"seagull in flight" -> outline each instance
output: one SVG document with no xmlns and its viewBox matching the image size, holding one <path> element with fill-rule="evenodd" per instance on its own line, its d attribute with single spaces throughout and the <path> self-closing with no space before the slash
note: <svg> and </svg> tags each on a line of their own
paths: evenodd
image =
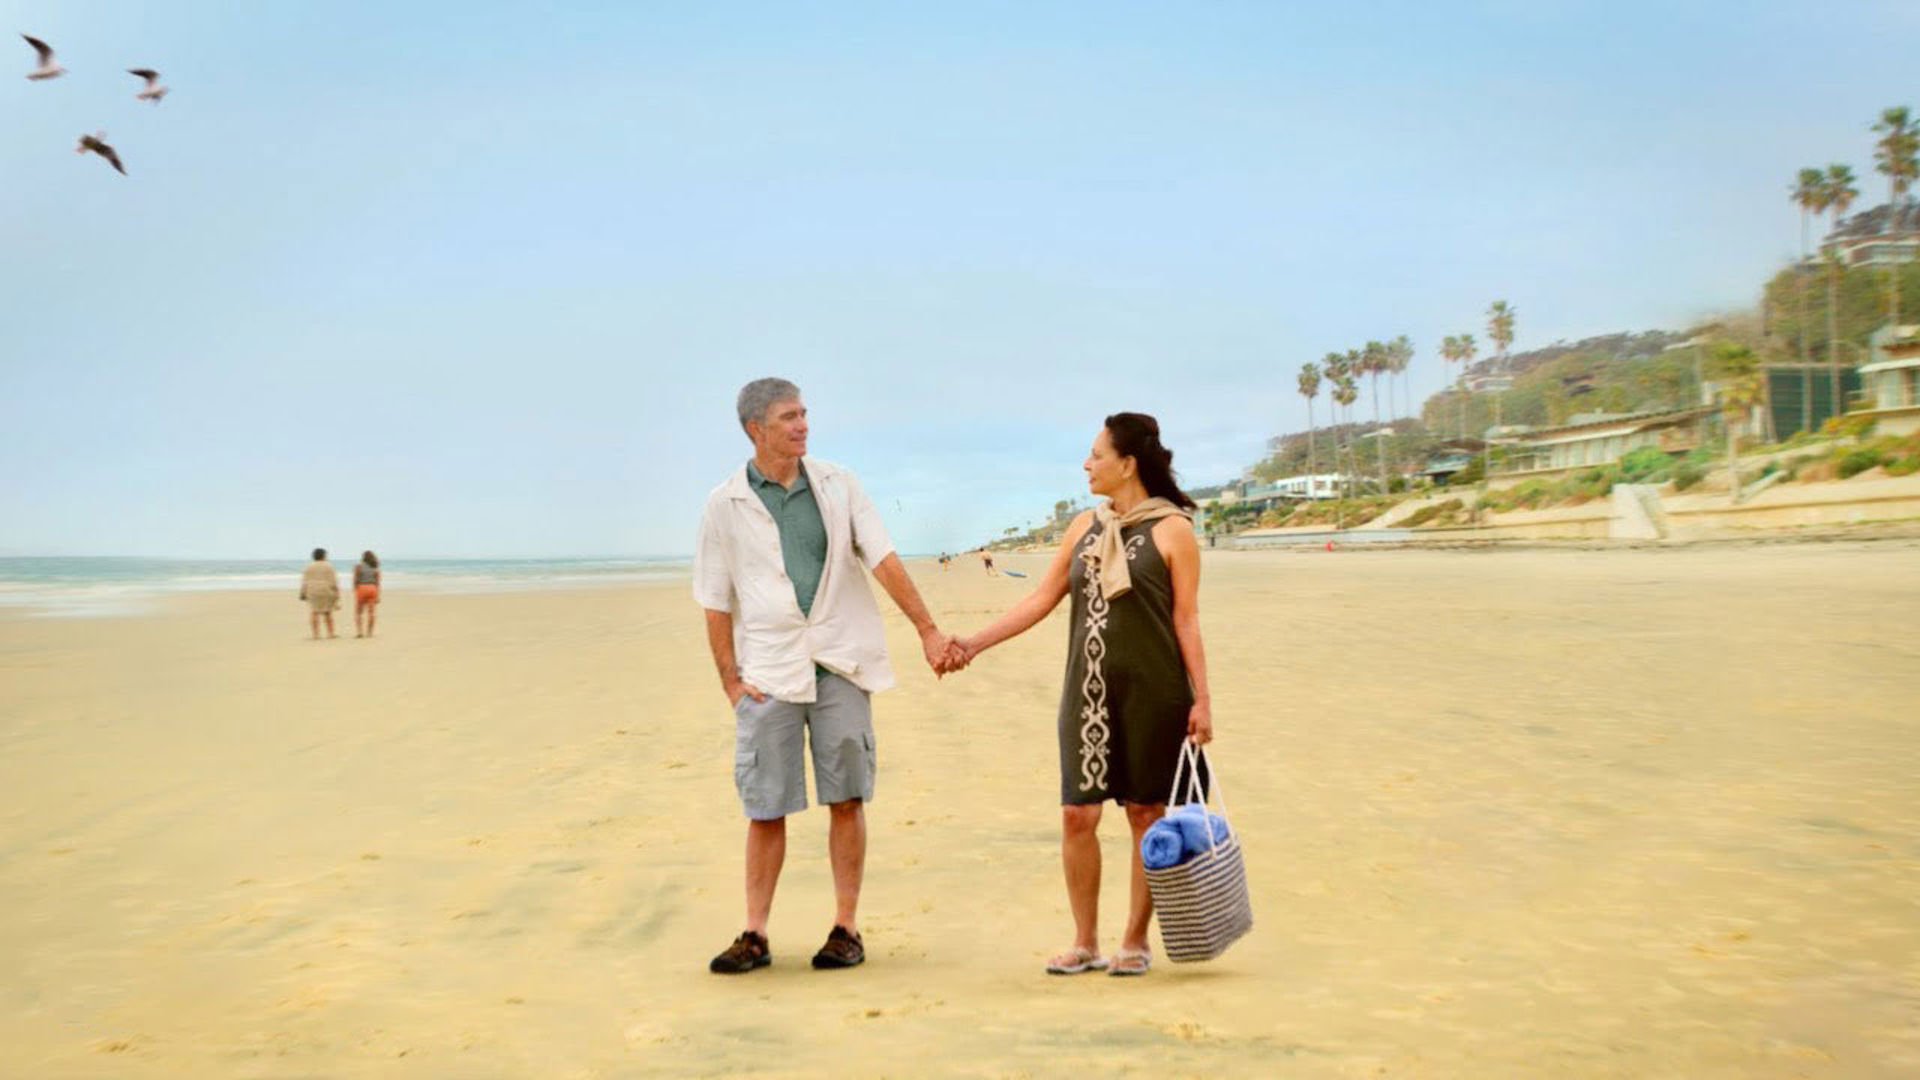
<svg viewBox="0 0 1920 1080">
<path fill-rule="evenodd" d="M 159 84 L 159 73 L 151 69 L 128 69 L 128 73 L 144 79 L 147 86 L 135 95 L 136 100 L 147 101 L 158 105 L 171 88 Z"/>
<path fill-rule="evenodd" d="M 94 152 L 100 155 L 122 175 L 128 175 L 114 148 L 103 141 L 105 132 L 97 132 L 93 135 L 81 135 L 75 149 L 76 153 Z"/>
<path fill-rule="evenodd" d="M 65 69 L 55 63 L 53 49 L 43 41 L 23 33 L 22 37 L 37 52 L 38 66 L 25 77 L 31 80 L 42 80 L 54 78 L 64 73 Z"/>
</svg>

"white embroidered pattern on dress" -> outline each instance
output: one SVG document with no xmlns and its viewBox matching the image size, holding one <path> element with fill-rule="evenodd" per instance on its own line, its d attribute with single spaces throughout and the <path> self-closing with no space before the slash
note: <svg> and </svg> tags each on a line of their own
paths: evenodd
<svg viewBox="0 0 1920 1080">
<path fill-rule="evenodd" d="M 1110 607 L 1099 585 L 1099 561 L 1090 535 L 1080 555 L 1086 570 L 1083 592 L 1087 600 L 1086 633 L 1082 648 L 1085 668 L 1081 690 L 1082 700 L 1079 756 L 1082 793 L 1105 788 L 1110 754 L 1110 732 L 1103 661 L 1106 654 L 1104 635 Z M 1146 537 L 1142 533 L 1127 540 L 1125 545 L 1128 561 L 1133 561 Z"/>
</svg>

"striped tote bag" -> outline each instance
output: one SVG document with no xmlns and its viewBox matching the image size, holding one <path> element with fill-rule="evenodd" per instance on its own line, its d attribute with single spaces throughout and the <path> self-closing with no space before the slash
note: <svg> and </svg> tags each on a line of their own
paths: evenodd
<svg viewBox="0 0 1920 1080">
<path fill-rule="evenodd" d="M 1195 962 L 1215 958 L 1252 929 L 1252 913 L 1238 829 L 1229 827 L 1229 837 L 1171 867 L 1145 870 L 1166 956 L 1173 962 Z M 1168 806 L 1177 806 L 1183 774 L 1188 782 L 1188 802 L 1197 802 L 1205 812 L 1209 790 L 1220 803 L 1219 814 L 1225 820 L 1226 808 L 1213 770 L 1202 749 L 1189 742 L 1184 744 Z M 1203 788 L 1198 774 L 1204 764 L 1210 782 Z"/>
</svg>

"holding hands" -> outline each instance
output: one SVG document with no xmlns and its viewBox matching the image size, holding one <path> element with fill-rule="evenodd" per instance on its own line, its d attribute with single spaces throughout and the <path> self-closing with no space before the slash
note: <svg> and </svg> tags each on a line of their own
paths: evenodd
<svg viewBox="0 0 1920 1080">
<path fill-rule="evenodd" d="M 936 669 L 943 674 L 963 670 L 969 665 L 980 650 L 971 643 L 970 639 L 955 637 L 950 639 L 947 649 Z"/>
<path fill-rule="evenodd" d="M 971 661 L 977 650 L 970 649 L 964 640 L 929 627 L 921 632 L 924 655 L 931 669 L 939 676 L 963 670 Z"/>
</svg>

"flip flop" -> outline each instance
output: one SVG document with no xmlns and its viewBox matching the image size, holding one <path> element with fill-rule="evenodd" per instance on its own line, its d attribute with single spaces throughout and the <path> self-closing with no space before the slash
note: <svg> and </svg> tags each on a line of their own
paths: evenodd
<svg viewBox="0 0 1920 1080">
<path fill-rule="evenodd" d="M 1129 977 L 1142 976 L 1148 973 L 1152 959 L 1151 953 L 1147 951 L 1121 950 L 1114 954 L 1108 975 L 1118 977 Z"/>
<path fill-rule="evenodd" d="M 1100 956 L 1093 948 L 1077 946 L 1050 959 L 1045 968 L 1046 973 L 1056 975 L 1070 975 L 1102 970 L 1108 968 L 1108 960 Z"/>
</svg>

